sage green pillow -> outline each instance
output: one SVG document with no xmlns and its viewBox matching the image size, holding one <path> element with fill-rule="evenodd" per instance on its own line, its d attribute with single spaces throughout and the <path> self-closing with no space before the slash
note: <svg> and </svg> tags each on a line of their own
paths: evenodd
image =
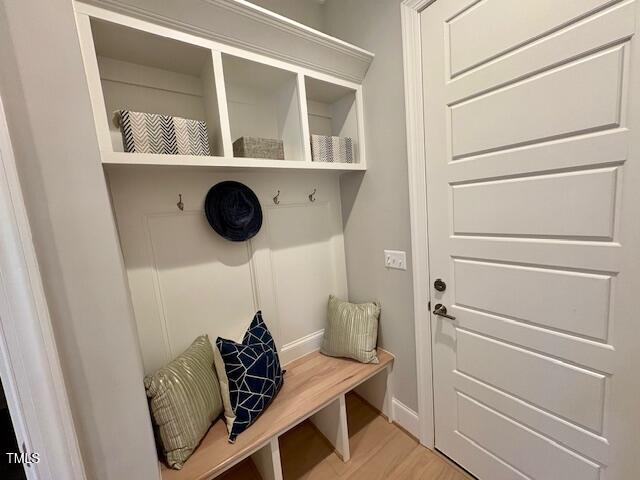
<svg viewBox="0 0 640 480">
<path fill-rule="evenodd" d="M 376 303 L 353 304 L 339 299 L 331 295 L 328 302 L 327 323 L 325 327 L 323 340 L 320 352 L 330 356 L 351 358 L 364 363 L 378 363 L 376 348 L 380 306 Z"/>
<path fill-rule="evenodd" d="M 144 379 L 144 383 L 154 421 L 157 426 L 162 450 L 170 467 L 179 470 L 195 449 L 210 427 L 212 423 L 222 412 L 223 407 L 219 385 L 213 364 L 214 360 L 212 346 L 207 336 L 203 335 L 197 338 L 187 350 L 168 364 Z"/>
</svg>

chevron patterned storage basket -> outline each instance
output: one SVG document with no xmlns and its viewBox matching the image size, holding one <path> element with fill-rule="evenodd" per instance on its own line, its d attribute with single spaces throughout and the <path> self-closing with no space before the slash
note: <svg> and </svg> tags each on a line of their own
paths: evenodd
<svg viewBox="0 0 640 480">
<path fill-rule="evenodd" d="M 353 163 L 353 148 L 352 139 L 348 137 L 327 136 L 319 135 L 311 135 L 312 159 L 316 162 L 345 163 Z"/>
<path fill-rule="evenodd" d="M 206 156 L 210 155 L 206 122 L 165 115 L 121 110 L 114 113 L 114 122 L 120 129 L 122 133 L 124 151 L 135 153 L 175 154 L 182 155 L 199 155 Z"/>
</svg>

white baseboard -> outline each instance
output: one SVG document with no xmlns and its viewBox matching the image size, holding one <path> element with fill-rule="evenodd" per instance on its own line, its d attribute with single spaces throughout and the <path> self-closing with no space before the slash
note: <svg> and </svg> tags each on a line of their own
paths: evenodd
<svg viewBox="0 0 640 480">
<path fill-rule="evenodd" d="M 324 332 L 324 330 L 320 330 L 282 346 L 279 355 L 281 364 L 284 365 L 294 360 L 312 352 L 320 349 L 321 344 Z"/>
<path fill-rule="evenodd" d="M 419 419 L 417 413 L 395 398 L 392 399 L 392 417 L 394 422 L 395 422 L 405 430 L 417 439 L 419 439 Z"/>
</svg>

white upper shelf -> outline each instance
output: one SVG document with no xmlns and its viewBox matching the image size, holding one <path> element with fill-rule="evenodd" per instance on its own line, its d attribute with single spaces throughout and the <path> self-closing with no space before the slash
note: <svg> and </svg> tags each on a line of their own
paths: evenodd
<svg viewBox="0 0 640 480">
<path fill-rule="evenodd" d="M 76 1 L 76 17 L 100 150 L 104 165 L 153 165 L 200 166 L 222 168 L 257 168 L 344 171 L 366 171 L 362 82 L 354 82 L 316 70 L 253 52 L 250 44 L 243 38 L 244 49 L 234 47 L 194 35 L 164 25 L 168 22 L 154 15 L 153 22 L 130 15 Z M 202 156 L 125 153 L 120 129 L 110 120 L 119 109 L 175 116 L 207 122 L 210 156 Z M 350 138 L 352 163 L 315 162 L 313 158 L 326 156 L 312 151 L 312 139 L 314 135 Z M 277 139 L 282 142 L 285 160 L 245 158 L 233 146 L 233 142 L 242 137 Z M 213 5 L 234 3 L 243 13 L 258 11 L 267 16 L 273 15 L 241 0 L 226 1 L 198 0 Z M 119 3 L 115 0 L 93 0 L 95 4 Z M 255 44 L 272 44 L 268 36 Z M 304 45 L 304 40 L 296 36 L 291 42 Z M 287 18 L 276 16 L 279 21 L 290 24 Z M 327 157 L 341 154 L 328 151 Z M 173 2 L 155 2 L 166 6 Z M 346 43 L 335 40 L 344 49 Z M 143 0 L 127 0 L 133 4 Z"/>
<path fill-rule="evenodd" d="M 356 163 L 341 163 L 309 162 L 285 160 L 260 159 L 237 157 L 225 157 L 182 155 L 169 155 L 137 153 L 109 152 L 103 154 L 103 165 L 143 165 L 164 166 L 207 167 L 229 169 L 254 169 L 258 170 L 269 169 L 279 169 L 341 172 L 366 170 L 365 165 Z"/>
<path fill-rule="evenodd" d="M 170 2 L 151 0 L 87 0 L 75 4 L 88 14 L 92 5 L 189 34 L 208 39 L 306 68 L 357 83 L 361 83 L 374 57 L 372 53 L 243 0 L 185 0 Z"/>
</svg>

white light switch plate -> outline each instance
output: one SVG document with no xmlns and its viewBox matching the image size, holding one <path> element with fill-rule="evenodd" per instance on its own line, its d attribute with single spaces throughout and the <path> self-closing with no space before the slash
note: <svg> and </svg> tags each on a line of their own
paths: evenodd
<svg viewBox="0 0 640 480">
<path fill-rule="evenodd" d="M 402 270 L 406 270 L 406 252 L 402 251 L 390 250 L 384 250 L 384 255 L 385 267 L 390 268 Z"/>
</svg>

